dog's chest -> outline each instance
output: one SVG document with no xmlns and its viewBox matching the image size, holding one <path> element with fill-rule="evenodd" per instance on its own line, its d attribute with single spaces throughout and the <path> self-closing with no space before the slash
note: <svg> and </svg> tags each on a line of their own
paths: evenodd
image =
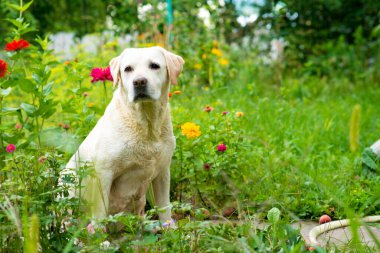
<svg viewBox="0 0 380 253">
<path fill-rule="evenodd" d="M 117 154 L 110 155 L 110 157 L 116 157 L 115 166 L 113 166 L 114 172 L 117 176 L 118 175 L 129 172 L 127 171 L 143 170 L 145 171 L 144 175 L 155 174 L 157 167 L 166 156 L 172 156 L 172 149 L 169 144 L 162 140 L 158 141 L 135 140 L 131 140 L 125 141 L 120 140 L 120 141 L 117 145 Z"/>
</svg>

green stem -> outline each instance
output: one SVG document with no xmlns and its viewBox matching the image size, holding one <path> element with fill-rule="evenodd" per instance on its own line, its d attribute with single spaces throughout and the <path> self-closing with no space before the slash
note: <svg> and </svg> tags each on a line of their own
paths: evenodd
<svg viewBox="0 0 380 253">
<path fill-rule="evenodd" d="M 182 143 L 181 139 L 179 139 L 179 143 L 180 159 L 180 179 L 181 181 L 179 182 L 181 186 L 180 185 L 179 200 L 181 204 L 182 201 L 182 181 L 181 183 L 183 176 L 183 156 Z"/>
<path fill-rule="evenodd" d="M 3 132 L 4 131 L 0 130 L 0 169 L 4 167 L 4 158 L 5 160 L 4 151 L 3 136 Z M 3 96 L 0 96 L 0 126 L 2 123 L 2 115 L 1 117 L 2 108 Z M 2 179 L 2 175 L 0 178 L 1 179 L 0 182 L 4 181 Z"/>
<path fill-rule="evenodd" d="M 23 6 L 23 0 L 20 0 L 20 8 L 22 8 Z M 22 10 L 20 9 L 19 19 L 20 18 L 22 18 Z"/>
<path fill-rule="evenodd" d="M 36 127 L 35 134 L 37 135 L 37 139 L 38 151 L 39 151 L 41 146 L 40 144 L 40 140 L 39 129 L 40 129 L 38 120 L 38 116 L 35 117 Z M 35 97 L 34 95 L 33 97 L 33 104 L 34 108 L 36 108 Z M 37 158 L 38 160 L 38 156 L 37 154 Z"/>
<path fill-rule="evenodd" d="M 107 104 L 107 90 L 106 85 L 104 80 L 103 85 L 105 97 L 105 107 Z"/>
</svg>

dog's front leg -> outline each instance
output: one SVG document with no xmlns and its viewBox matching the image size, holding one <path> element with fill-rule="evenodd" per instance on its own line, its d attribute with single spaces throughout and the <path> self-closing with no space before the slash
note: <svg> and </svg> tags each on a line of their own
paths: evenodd
<svg viewBox="0 0 380 253">
<path fill-rule="evenodd" d="M 93 219 L 99 219 L 107 217 L 109 206 L 109 199 L 110 191 L 113 179 L 113 175 L 112 172 L 105 170 L 96 170 L 95 176 L 89 176 L 85 181 L 85 185 L 84 189 L 83 196 L 90 206 L 89 211 L 90 209 L 90 214 Z"/>
<path fill-rule="evenodd" d="M 164 211 L 159 213 L 159 218 L 161 222 L 165 222 L 169 220 L 171 220 L 171 215 L 170 198 L 169 193 L 170 195 L 170 165 L 169 165 L 153 180 L 152 184 L 154 196 L 156 204 L 159 208 L 163 210 Z"/>
</svg>

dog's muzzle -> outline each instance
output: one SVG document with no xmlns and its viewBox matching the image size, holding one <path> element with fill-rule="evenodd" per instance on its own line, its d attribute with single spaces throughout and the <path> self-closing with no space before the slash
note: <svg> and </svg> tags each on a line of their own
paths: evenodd
<svg viewBox="0 0 380 253">
<path fill-rule="evenodd" d="M 148 95 L 147 90 L 147 84 L 148 82 L 146 78 L 140 77 L 142 78 L 138 78 L 133 81 L 134 91 L 134 101 L 136 101 L 142 99 L 148 99 L 152 98 Z"/>
</svg>

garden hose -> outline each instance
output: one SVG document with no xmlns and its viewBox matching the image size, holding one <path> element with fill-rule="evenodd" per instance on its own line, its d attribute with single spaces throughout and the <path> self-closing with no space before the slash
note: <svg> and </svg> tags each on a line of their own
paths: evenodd
<svg viewBox="0 0 380 253">
<path fill-rule="evenodd" d="M 348 226 L 350 223 L 350 219 L 345 219 L 343 220 L 339 220 L 326 223 L 313 228 L 309 233 L 310 244 L 314 246 L 318 246 L 320 245 L 317 240 L 317 237 L 321 234 L 331 230 Z M 380 221 L 380 215 L 375 215 L 377 216 L 368 216 L 360 219 L 360 221 L 365 222 L 371 223 L 372 222 L 376 222 Z"/>
</svg>

